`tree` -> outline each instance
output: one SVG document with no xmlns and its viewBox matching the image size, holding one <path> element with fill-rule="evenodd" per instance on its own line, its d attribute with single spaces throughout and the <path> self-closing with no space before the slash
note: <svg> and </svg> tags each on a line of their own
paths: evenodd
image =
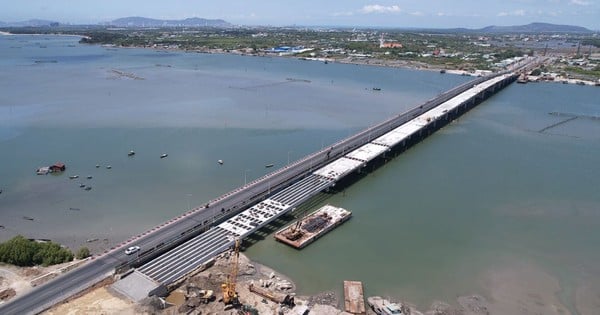
<svg viewBox="0 0 600 315">
<path fill-rule="evenodd" d="M 541 74 L 542 72 L 540 68 L 538 68 L 534 69 L 531 73 L 531 75 L 536 76 L 542 75 Z"/>
<path fill-rule="evenodd" d="M 86 247 L 82 247 L 77 251 L 76 256 L 76 258 L 79 259 L 84 259 L 90 256 L 90 252 L 88 248 Z"/>
<path fill-rule="evenodd" d="M 59 244 L 52 242 L 39 243 L 34 241 L 29 240 L 20 235 L 0 244 L 0 262 L 3 262 L 19 266 L 32 266 L 41 264 L 46 266 L 70 261 L 73 259 L 73 255 L 71 251 L 66 248 L 61 247 Z"/>
</svg>

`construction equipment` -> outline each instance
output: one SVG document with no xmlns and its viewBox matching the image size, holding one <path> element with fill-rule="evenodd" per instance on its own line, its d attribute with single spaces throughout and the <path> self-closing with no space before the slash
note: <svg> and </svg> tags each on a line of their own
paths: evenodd
<svg viewBox="0 0 600 315">
<path fill-rule="evenodd" d="M 267 289 L 255 286 L 251 283 L 249 286 L 249 291 L 257 294 L 263 297 L 271 300 L 282 305 L 285 305 L 291 308 L 293 308 L 295 305 L 294 297 L 286 294 L 279 293 L 273 292 Z"/>
<path fill-rule="evenodd" d="M 221 285 L 221 287 L 223 294 L 223 303 L 226 305 L 233 305 L 235 306 L 240 304 L 237 294 L 236 289 L 236 283 L 238 271 L 239 255 L 240 240 L 236 238 L 233 253 L 233 257 L 231 257 L 230 267 L 231 267 L 230 273 L 227 275 L 226 282 Z"/>
<path fill-rule="evenodd" d="M 186 290 L 186 295 L 185 293 L 186 300 L 191 299 L 196 299 L 200 302 L 206 304 L 213 300 L 214 296 L 214 294 L 213 290 L 203 289 L 198 288 L 195 284 L 191 283 L 187 285 Z"/>
</svg>

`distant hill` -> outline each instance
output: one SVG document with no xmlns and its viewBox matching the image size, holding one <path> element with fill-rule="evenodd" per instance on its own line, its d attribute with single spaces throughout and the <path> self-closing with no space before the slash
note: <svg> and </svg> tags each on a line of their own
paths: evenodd
<svg viewBox="0 0 600 315">
<path fill-rule="evenodd" d="M 592 33 L 592 31 L 586 28 L 577 26 L 567 25 L 561 25 L 545 23 L 531 23 L 526 25 L 512 26 L 491 26 L 485 27 L 476 31 L 484 33 Z"/>
<path fill-rule="evenodd" d="M 59 24 L 58 22 L 54 21 L 45 20 L 37 19 L 31 19 L 31 20 L 16 22 L 0 22 L 0 26 L 7 27 L 41 27 L 58 26 Z"/>
<path fill-rule="evenodd" d="M 226 28 L 231 27 L 233 25 L 221 19 L 188 18 L 181 20 L 164 20 L 139 17 L 126 17 L 114 20 L 109 23 L 110 25 L 122 27 L 178 27 L 182 26 L 189 27 L 211 27 Z"/>
</svg>

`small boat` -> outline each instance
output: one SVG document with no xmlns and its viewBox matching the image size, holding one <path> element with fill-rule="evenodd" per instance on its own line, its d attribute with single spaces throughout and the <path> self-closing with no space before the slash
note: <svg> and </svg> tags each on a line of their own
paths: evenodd
<svg viewBox="0 0 600 315">
<path fill-rule="evenodd" d="M 85 241 L 89 243 L 94 242 L 100 240 L 98 238 L 94 238 L 92 239 L 88 239 Z"/>
<path fill-rule="evenodd" d="M 94 178 L 90 175 L 89 175 L 85 178 L 90 179 Z"/>
<path fill-rule="evenodd" d="M 381 91 L 381 88 L 375 87 L 373 87 L 372 90 L 375 91 Z"/>
<path fill-rule="evenodd" d="M 269 168 L 274 166 L 274 164 L 269 164 L 265 165 L 265 168 Z"/>
<path fill-rule="evenodd" d="M 84 188 L 84 190 L 89 191 L 93 188 L 90 186 L 88 186 Z"/>
<path fill-rule="evenodd" d="M 133 150 L 130 150 L 128 154 L 128 156 L 132 156 L 136 154 L 135 153 Z"/>
<path fill-rule="evenodd" d="M 446 73 L 446 70 L 445 69 L 441 69 L 440 72 L 440 74 L 442 74 Z"/>
<path fill-rule="evenodd" d="M 165 153 L 161 155 L 160 158 L 163 159 L 161 158 L 165 158 L 169 155 Z"/>
<path fill-rule="evenodd" d="M 95 167 L 97 168 L 100 168 L 100 165 L 98 164 L 97 163 Z"/>
<path fill-rule="evenodd" d="M 106 168 L 107 169 L 112 169 L 112 166 L 111 165 L 107 165 Z"/>
<path fill-rule="evenodd" d="M 36 174 L 39 175 L 47 175 L 50 171 L 49 167 L 41 167 L 36 170 Z"/>
<path fill-rule="evenodd" d="M 72 175 L 68 177 L 70 178 L 68 179 L 76 179 L 80 177 L 77 175 Z"/>
<path fill-rule="evenodd" d="M 31 221 L 35 220 L 34 219 L 34 218 L 26 216 L 23 216 L 23 219 Z"/>
<path fill-rule="evenodd" d="M 218 162 L 217 160 L 218 164 L 223 165 L 224 161 L 223 163 L 223 160 L 218 160 Z"/>
<path fill-rule="evenodd" d="M 87 185 L 83 184 L 80 184 L 79 187 L 81 188 L 83 188 Z"/>
<path fill-rule="evenodd" d="M 71 207 L 70 209 L 69 207 L 69 210 L 74 211 L 80 211 L 80 208 L 75 208 Z"/>
</svg>

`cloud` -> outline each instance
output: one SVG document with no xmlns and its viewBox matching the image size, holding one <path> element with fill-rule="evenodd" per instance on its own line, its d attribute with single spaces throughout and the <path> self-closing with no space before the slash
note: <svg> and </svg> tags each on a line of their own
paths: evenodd
<svg viewBox="0 0 600 315">
<path fill-rule="evenodd" d="M 591 2 L 590 1 L 580 0 L 570 0 L 569 3 L 575 5 L 583 6 L 587 6 L 591 4 Z"/>
<path fill-rule="evenodd" d="M 509 16 L 525 16 L 525 10 L 521 9 L 517 10 L 516 10 L 509 12 L 501 12 L 496 15 L 500 17 Z"/>
<path fill-rule="evenodd" d="M 343 16 L 353 16 L 354 14 L 354 12 L 348 11 L 343 11 L 341 12 L 335 12 L 332 14 L 334 17 Z"/>
<path fill-rule="evenodd" d="M 377 4 L 374 4 L 370 5 L 365 5 L 360 11 L 360 12 L 365 14 L 380 13 L 397 13 L 401 12 L 401 8 L 397 5 L 385 6 Z"/>
</svg>

